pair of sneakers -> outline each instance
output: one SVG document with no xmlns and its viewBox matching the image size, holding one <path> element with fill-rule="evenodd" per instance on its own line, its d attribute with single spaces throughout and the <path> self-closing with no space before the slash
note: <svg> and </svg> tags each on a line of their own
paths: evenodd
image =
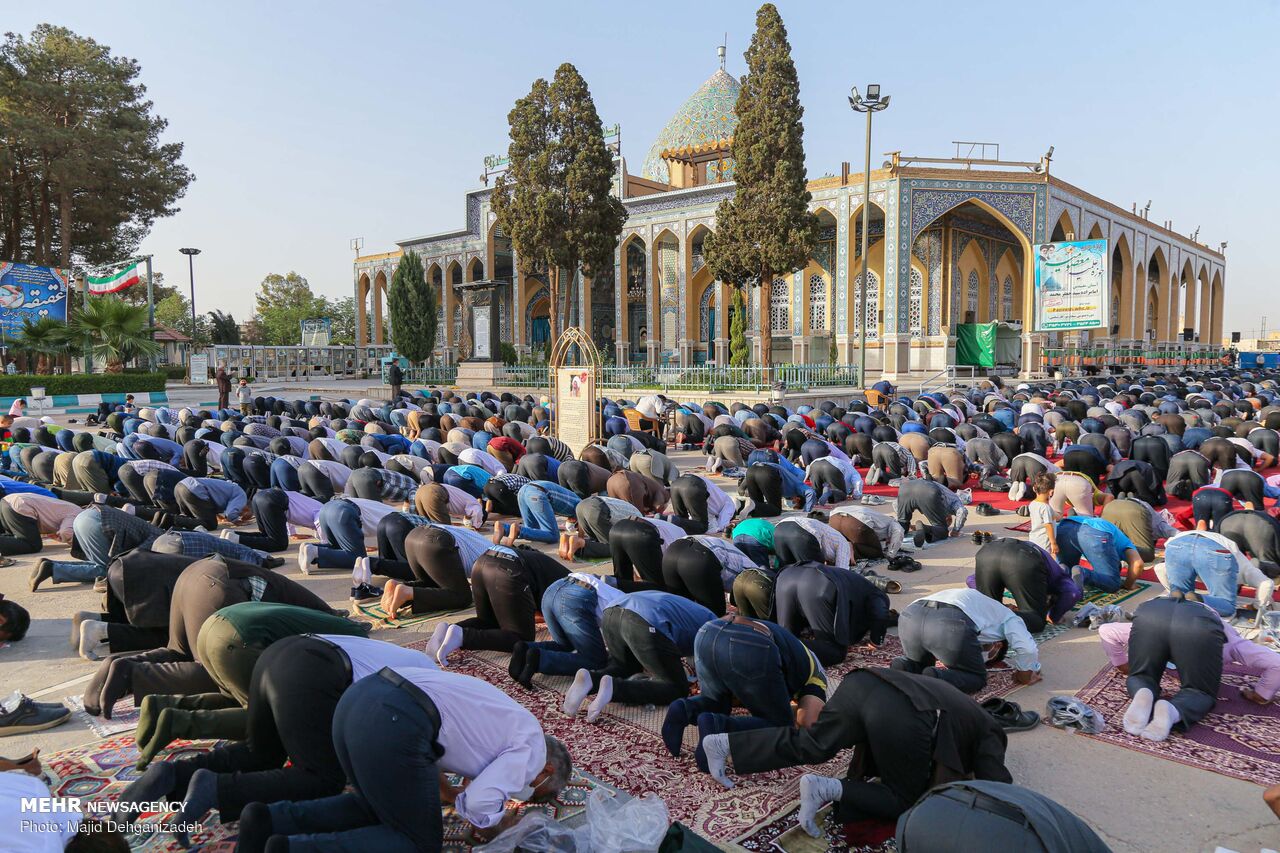
<svg viewBox="0 0 1280 853">
<path fill-rule="evenodd" d="M 71 712 L 63 703 L 53 703 L 37 702 L 15 690 L 0 703 L 0 737 L 31 733 L 56 727 L 70 718 Z"/>
<path fill-rule="evenodd" d="M 870 467 L 865 481 L 867 485 L 878 485 L 884 474 L 883 470 L 880 465 L 873 463 Z"/>
</svg>

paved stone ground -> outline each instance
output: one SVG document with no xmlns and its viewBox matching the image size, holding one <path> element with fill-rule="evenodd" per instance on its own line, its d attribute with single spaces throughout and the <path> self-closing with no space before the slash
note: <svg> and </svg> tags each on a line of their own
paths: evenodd
<svg viewBox="0 0 1280 853">
<path fill-rule="evenodd" d="M 1008 763 L 1016 781 L 1050 796 L 1085 818 L 1115 851 L 1212 851 L 1219 845 L 1242 853 L 1280 845 L 1280 825 L 1262 801 L 1262 787 L 1043 727 L 1009 736 Z M 55 701 L 81 692 L 97 664 L 82 660 L 69 648 L 70 616 L 78 610 L 97 610 L 99 597 L 86 585 L 43 586 L 35 595 L 27 589 L 27 575 L 36 557 L 23 557 L 14 568 L 0 569 L 0 592 L 29 608 L 34 621 L 26 640 L 0 649 L 0 684 L 4 693 L 16 688 L 39 700 Z M 1049 696 L 1075 693 L 1106 663 L 1095 633 L 1079 629 L 1041 646 L 1044 681 L 1018 691 L 1012 698 L 1027 708 L 1041 710 Z M 974 545 L 967 536 L 928 548 L 919 557 L 925 569 L 915 574 L 897 576 L 905 589 L 892 600 L 899 611 L 920 595 L 961 584 L 973 568 Z M 31 735 L 0 739 L 0 756 L 17 757 L 37 747 L 46 753 L 81 745 L 94 740 L 93 732 L 74 720 L 55 729 Z M 346 608 L 350 576 L 341 570 L 304 576 L 297 570 L 294 551 L 281 571 L 307 585 L 336 607 Z M 966 533 L 982 528 L 998 535 L 1022 519 L 1008 514 L 986 518 L 971 515 Z M 378 630 L 373 636 L 403 644 L 434 628 L 431 622 L 411 628 Z M 182 389 L 170 394 L 176 403 L 206 399 L 205 389 Z M 692 452 L 673 454 L 683 470 L 701 464 L 701 458 Z M 57 543 L 42 554 L 56 558 L 67 549 Z M 1130 609 L 1142 599 L 1131 599 L 1123 605 Z M 607 573 L 607 565 L 592 570 Z"/>
</svg>

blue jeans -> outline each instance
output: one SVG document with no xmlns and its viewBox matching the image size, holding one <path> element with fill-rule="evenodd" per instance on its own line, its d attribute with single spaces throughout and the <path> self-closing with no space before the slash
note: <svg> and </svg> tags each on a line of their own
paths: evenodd
<svg viewBox="0 0 1280 853">
<path fill-rule="evenodd" d="M 553 641 L 530 644 L 540 652 L 538 671 L 550 675 L 572 675 L 582 668 L 593 670 L 603 669 L 609 659 L 597 615 L 598 598 L 595 590 L 570 578 L 561 578 L 548 587 L 542 598 L 541 611 Z"/>
<path fill-rule="evenodd" d="M 1234 556 L 1227 550 L 1206 537 L 1189 536 L 1167 543 L 1165 560 L 1168 584 L 1172 590 L 1187 593 L 1194 592 L 1196 578 L 1202 580 L 1207 588 L 1207 593 L 1202 600 L 1222 616 L 1233 616 L 1236 610 L 1237 578 L 1238 569 Z"/>
<path fill-rule="evenodd" d="M 270 488 L 277 488 L 288 491 L 301 492 L 301 487 L 297 470 L 283 458 L 278 458 L 272 462 L 270 469 Z"/>
<path fill-rule="evenodd" d="M 536 542 L 559 542 L 559 530 L 556 513 L 550 497 L 540 487 L 528 485 L 521 488 L 517 495 L 517 499 L 522 521 L 519 536 Z"/>
<path fill-rule="evenodd" d="M 475 481 L 461 475 L 454 471 L 450 470 L 445 472 L 442 483 L 459 489 L 476 498 L 483 500 L 484 496 L 482 490 Z"/>
<path fill-rule="evenodd" d="M 684 703 L 690 720 L 696 720 L 700 713 L 712 713 L 722 717 L 720 731 L 728 732 L 779 726 L 790 727 L 794 725 L 790 696 L 778 651 L 772 640 L 749 625 L 732 623 L 719 619 L 704 624 L 695 638 L 694 648 L 700 695 L 679 700 Z M 730 716 L 732 701 L 735 697 L 751 716 Z"/>
<path fill-rule="evenodd" d="M 318 516 L 325 537 L 317 552 L 318 565 L 323 568 L 352 568 L 358 558 L 366 555 L 365 543 L 359 507 L 349 501 L 334 499 L 324 504 Z"/>
<path fill-rule="evenodd" d="M 1064 565 L 1070 567 L 1078 565 L 1082 558 L 1087 559 L 1090 567 L 1082 567 L 1085 583 L 1111 593 L 1117 591 L 1122 583 L 1120 568 L 1121 558 L 1112 534 L 1082 523 L 1066 523 L 1058 525 L 1056 538 L 1059 548 L 1058 560 Z"/>
<path fill-rule="evenodd" d="M 101 513 L 94 511 L 85 511 L 77 515 L 73 523 L 74 536 L 86 558 L 86 561 L 52 561 L 53 583 L 78 582 L 91 582 L 104 575 L 111 560 L 110 553 L 111 542 L 103 530 Z"/>
<path fill-rule="evenodd" d="M 413 688 L 396 687 L 378 674 L 358 680 L 342 694 L 333 716 L 334 749 L 352 790 L 335 796 L 306 801 L 280 801 L 269 806 L 272 833 L 289 836 L 290 853 L 354 853 L 374 850 L 389 853 L 415 853 L 442 850 L 443 824 L 438 785 L 438 728 L 407 691 Z"/>
</svg>

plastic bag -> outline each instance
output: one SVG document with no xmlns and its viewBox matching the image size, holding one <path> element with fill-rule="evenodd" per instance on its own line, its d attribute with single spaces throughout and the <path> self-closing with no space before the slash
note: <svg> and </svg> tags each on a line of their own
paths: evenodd
<svg viewBox="0 0 1280 853">
<path fill-rule="evenodd" d="M 670 822 L 668 811 L 663 800 L 653 794 L 624 801 L 598 787 L 589 795 L 585 822 L 573 830 L 555 821 L 542 811 L 530 811 L 515 825 L 486 845 L 477 849 L 486 853 L 513 853 L 517 850 L 529 853 L 649 853 L 658 849 L 666 835 Z"/>
</svg>

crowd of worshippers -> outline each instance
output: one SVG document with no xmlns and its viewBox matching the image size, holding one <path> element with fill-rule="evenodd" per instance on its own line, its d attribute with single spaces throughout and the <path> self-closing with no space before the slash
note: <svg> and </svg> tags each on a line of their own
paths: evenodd
<svg viewBox="0 0 1280 853">
<path fill-rule="evenodd" d="M 825 762 L 850 746 L 856 750 L 845 779 L 804 775 L 800 823 L 816 836 L 818 809 L 833 802 L 841 822 L 903 820 L 923 851 L 936 816 L 974 812 L 973 831 L 1014 843 L 1040 821 L 1081 849 L 1106 849 L 1079 820 L 1052 802 L 1014 785 L 1004 762 L 1006 732 L 1029 729 L 1037 718 L 1003 701 L 978 705 L 991 666 L 1007 668 L 1021 685 L 1041 678 L 1035 633 L 1065 620 L 1088 591 L 1132 588 L 1149 563 L 1170 594 L 1099 630 L 1108 658 L 1129 673 L 1125 730 L 1155 741 L 1193 725 L 1214 707 L 1224 660 L 1244 663 L 1262 674 L 1244 698 L 1269 703 L 1280 686 L 1280 656 L 1235 632 L 1238 586 L 1255 587 L 1259 617 L 1269 606 L 1280 546 L 1280 528 L 1263 503 L 1280 489 L 1257 472 L 1275 462 L 1280 413 L 1273 380 L 1224 375 L 1193 382 L 1161 377 L 1008 389 L 995 382 L 951 395 L 900 396 L 884 388 L 885 406 L 679 405 L 660 396 L 599 404 L 601 441 L 577 453 L 549 434 L 550 405 L 507 394 L 405 396 L 389 402 L 252 401 L 250 413 L 160 408 L 103 412 L 96 432 L 23 418 L 0 420 L 13 442 L 0 461 L 0 554 L 38 554 L 46 535 L 70 544 L 72 560 L 38 559 L 29 580 L 33 594 L 45 583 L 94 583 L 104 596 L 101 611 L 74 614 L 71 646 L 100 665 L 84 694 L 85 710 L 108 719 L 126 696 L 139 708 L 139 779 L 123 796 L 137 802 L 182 799 L 184 820 L 240 820 L 239 850 L 439 849 L 445 803 L 487 840 L 518 819 L 509 802 L 552 799 L 573 777 L 570 752 L 507 692 L 449 669 L 459 649 L 508 652 L 510 679 L 527 690 L 539 676 L 568 678 L 562 712 L 595 724 L 611 704 L 665 707 L 662 742 L 729 787 L 730 776 Z M 969 585 L 925 595 L 897 613 L 888 598 L 902 586 L 866 563 L 917 571 L 913 553 L 962 534 L 974 487 L 1024 503 L 1031 527 L 1027 538 L 981 536 Z M 367 638 L 367 625 L 334 611 L 303 584 L 273 571 L 296 538 L 301 572 L 350 571 L 352 600 L 419 615 L 474 609 L 474 616 L 439 624 L 422 652 Z M 891 628 L 902 648 L 888 668 L 856 668 L 831 690 L 826 669 L 884 643 Z M 177 760 L 156 760 L 175 739 L 224 738 L 228 745 Z M 0 639 L 21 640 L 30 618 L 16 602 L 0 600 Z M 677 468 L 667 449 L 701 447 L 709 474 L 720 470 L 738 483 Z M 869 487 L 896 486 L 896 514 L 875 510 Z M 1161 699 L 1160 677 L 1167 663 L 1177 665 L 1181 691 Z M 24 699 L 28 729 L 58 712 Z M 984 825 L 1012 808 L 1028 818 L 1019 827 Z M 611 574 L 574 570 L 576 561 L 608 559 Z M 1190 502 L 1185 514 L 1167 511 L 1168 496 Z M 551 639 L 536 639 L 539 615 Z"/>
</svg>

